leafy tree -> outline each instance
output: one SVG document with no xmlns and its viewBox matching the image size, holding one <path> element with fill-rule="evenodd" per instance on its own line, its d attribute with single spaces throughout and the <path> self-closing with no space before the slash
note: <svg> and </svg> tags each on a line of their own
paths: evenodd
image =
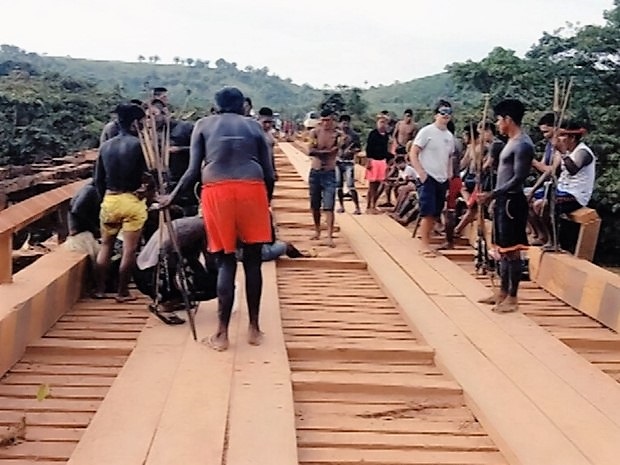
<svg viewBox="0 0 620 465">
<path fill-rule="evenodd" d="M 485 58 L 479 62 L 456 63 L 446 67 L 459 89 L 468 89 L 490 94 L 492 102 L 507 97 L 521 98 L 528 106 L 527 122 L 532 127 L 543 112 L 552 110 L 554 82 L 567 83 L 571 78 L 573 83 L 567 117 L 579 120 L 589 126 L 588 142 L 597 156 L 597 179 L 591 205 L 596 208 L 603 221 L 596 257 L 597 261 L 617 264 L 620 256 L 620 238 L 617 234 L 620 223 L 620 120 L 620 0 L 615 0 L 613 9 L 605 13 L 606 25 L 578 27 L 569 25 L 551 34 L 545 33 L 534 47 L 530 49 L 524 59 L 519 59 L 512 51 L 496 48 Z M 535 140 L 541 137 L 534 129 L 531 133 Z"/>
<path fill-rule="evenodd" d="M 27 164 L 42 158 L 56 156 L 79 150 L 96 146 L 103 124 L 108 120 L 112 105 L 116 98 L 115 94 L 98 91 L 94 84 L 55 74 L 45 74 L 41 76 L 31 76 L 21 73 L 0 77 L 0 164 Z"/>
</svg>

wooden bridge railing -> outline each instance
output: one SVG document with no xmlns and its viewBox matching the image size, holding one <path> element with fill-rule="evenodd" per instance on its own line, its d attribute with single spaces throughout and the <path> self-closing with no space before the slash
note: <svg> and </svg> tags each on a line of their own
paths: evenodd
<svg viewBox="0 0 620 465">
<path fill-rule="evenodd" d="M 11 206 L 0 212 L 0 284 L 12 282 L 12 268 L 13 234 L 34 222 L 56 211 L 60 211 L 61 215 L 65 216 L 68 208 L 69 201 L 80 188 L 90 181 L 86 180 L 80 180 L 35 196 Z"/>
</svg>

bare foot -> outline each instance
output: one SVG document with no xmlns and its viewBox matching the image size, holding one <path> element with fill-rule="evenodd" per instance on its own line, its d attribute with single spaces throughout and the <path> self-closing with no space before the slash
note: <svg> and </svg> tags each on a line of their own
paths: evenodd
<svg viewBox="0 0 620 465">
<path fill-rule="evenodd" d="M 428 258 L 434 258 L 438 256 L 438 254 L 434 249 L 428 248 L 421 248 L 418 252 L 418 253 L 421 257 Z"/>
<path fill-rule="evenodd" d="M 477 300 L 478 303 L 493 305 L 496 305 L 502 302 L 506 297 L 506 295 L 498 294 L 494 294 L 488 297 L 484 298 L 482 298 Z"/>
<path fill-rule="evenodd" d="M 116 302 L 121 303 L 129 302 L 137 300 L 137 297 L 130 294 L 124 295 L 119 294 L 114 297 L 116 301 Z"/>
<path fill-rule="evenodd" d="M 518 302 L 516 297 L 508 297 L 496 305 L 492 310 L 497 313 L 509 313 L 518 311 Z"/>
<path fill-rule="evenodd" d="M 326 242 L 326 245 L 331 248 L 335 248 L 336 247 L 335 243 L 332 238 L 328 238 Z"/>
<path fill-rule="evenodd" d="M 320 232 L 315 232 L 310 238 L 310 240 L 318 240 L 320 237 Z"/>
<path fill-rule="evenodd" d="M 257 346 L 261 345 L 262 342 L 264 338 L 264 333 L 257 329 L 252 327 L 251 326 L 248 330 L 248 342 L 250 345 Z"/>
<path fill-rule="evenodd" d="M 201 341 L 214 350 L 221 352 L 227 350 L 229 346 L 229 341 L 227 335 L 223 333 L 216 333 L 207 338 L 205 338 Z"/>
</svg>

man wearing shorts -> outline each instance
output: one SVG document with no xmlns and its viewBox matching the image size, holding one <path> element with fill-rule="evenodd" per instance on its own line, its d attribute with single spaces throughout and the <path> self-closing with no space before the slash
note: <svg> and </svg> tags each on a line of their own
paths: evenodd
<svg viewBox="0 0 620 465">
<path fill-rule="evenodd" d="M 337 194 L 340 207 L 338 213 L 345 213 L 344 202 L 344 187 L 345 183 L 355 208 L 353 214 L 357 215 L 361 214 L 358 195 L 355 185 L 355 156 L 361 149 L 361 145 L 359 135 L 350 127 L 351 117 L 343 113 L 340 118 L 340 128 L 342 132 L 342 138 L 336 164 Z"/>
<path fill-rule="evenodd" d="M 508 142 L 500 153 L 498 163 L 497 184 L 494 190 L 488 193 L 484 191 L 478 195 L 478 202 L 482 205 L 491 199 L 495 201 L 493 212 L 494 239 L 500 253 L 499 270 L 501 281 L 499 294 L 480 300 L 481 303 L 494 304 L 493 311 L 504 313 L 518 311 L 517 293 L 522 271 L 521 251 L 528 248 L 528 243 L 526 229 L 528 217 L 528 205 L 523 189 L 525 180 L 529 173 L 534 154 L 534 144 L 528 135 L 522 132 L 521 124 L 525 109 L 523 103 L 515 99 L 506 99 L 497 104 L 494 109 L 499 131 L 508 137 Z"/>
<path fill-rule="evenodd" d="M 450 162 L 452 155 L 455 151 L 455 143 L 453 135 L 447 128 L 448 123 L 451 119 L 452 111 L 451 104 L 444 100 L 440 100 L 434 111 L 434 122 L 422 128 L 417 134 L 410 151 L 410 157 L 412 165 L 418 174 L 421 184 L 418 190 L 419 194 L 421 246 L 420 253 L 426 257 L 434 257 L 436 253 L 430 246 L 430 235 L 434 228 L 436 219 L 440 217 L 445 202 L 449 176 L 451 175 L 452 169 Z"/>
<path fill-rule="evenodd" d="M 237 266 L 236 251 L 239 242 L 243 250 L 243 265 L 245 273 L 246 296 L 249 315 L 248 343 L 252 345 L 260 345 L 263 336 L 259 326 L 260 301 L 262 290 L 261 253 L 262 245 L 271 241 L 271 230 L 267 186 L 274 182 L 274 172 L 263 130 L 257 120 L 244 116 L 244 96 L 238 88 L 227 87 L 216 93 L 215 98 L 220 113 L 202 118 L 196 124 L 191 138 L 189 167 L 171 194 L 160 199 L 161 206 L 166 208 L 180 191 L 191 188 L 201 175 L 202 182 L 201 201 L 207 236 L 208 250 L 216 256 L 218 271 L 217 295 L 219 324 L 216 332 L 205 341 L 214 349 L 222 352 L 229 347 L 228 331 L 234 299 L 234 285 Z"/>
<path fill-rule="evenodd" d="M 146 166 L 139 139 L 136 135 L 136 124 L 145 117 L 145 113 L 139 106 L 131 104 L 118 105 L 116 112 L 118 116 L 119 134 L 103 143 L 100 148 L 94 178 L 101 201 L 100 222 L 102 245 L 96 259 L 96 298 L 104 298 L 106 276 L 110 263 L 112 250 L 118 233 L 123 231 L 123 249 L 119 272 L 118 292 L 115 300 L 121 302 L 136 299 L 129 294 L 128 286 L 135 263 L 135 255 L 142 229 L 147 217 L 147 210 L 145 202 L 137 197 L 135 193 L 141 187 Z"/>
<path fill-rule="evenodd" d="M 390 136 L 388 130 L 388 126 L 389 116 L 382 112 L 376 116 L 376 127 L 368 133 L 365 152 L 367 157 L 366 166 L 365 178 L 368 182 L 367 201 L 366 214 L 379 214 L 380 212 L 376 207 L 376 203 L 381 193 L 379 188 L 385 180 L 387 176 L 387 161 L 393 158 L 388 148 Z"/>
<path fill-rule="evenodd" d="M 315 232 L 311 239 L 316 240 L 320 238 L 321 208 L 325 212 L 328 234 L 327 243 L 328 247 L 336 247 L 333 238 L 334 214 L 336 187 L 336 159 L 338 154 L 341 137 L 341 133 L 336 127 L 333 112 L 327 108 L 320 112 L 320 125 L 310 131 L 310 144 L 308 153 L 311 158 L 311 167 L 308 181 L 309 185 L 310 203 Z"/>
</svg>

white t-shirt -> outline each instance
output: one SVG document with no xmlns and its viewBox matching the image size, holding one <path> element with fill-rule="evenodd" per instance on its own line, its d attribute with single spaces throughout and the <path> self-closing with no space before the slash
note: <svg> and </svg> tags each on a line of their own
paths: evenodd
<svg viewBox="0 0 620 465">
<path fill-rule="evenodd" d="M 449 165 L 450 157 L 455 150 L 454 138 L 451 132 L 446 129 L 441 129 L 433 123 L 422 128 L 415 137 L 414 144 L 422 149 L 419 156 L 420 162 L 422 166 L 429 176 L 442 183 L 448 180 L 450 174 Z"/>
<path fill-rule="evenodd" d="M 415 170 L 411 165 L 407 164 L 404 169 L 400 170 L 399 171 L 399 176 L 398 174 L 399 179 L 404 180 L 414 180 L 418 178 L 418 176 Z"/>
</svg>

